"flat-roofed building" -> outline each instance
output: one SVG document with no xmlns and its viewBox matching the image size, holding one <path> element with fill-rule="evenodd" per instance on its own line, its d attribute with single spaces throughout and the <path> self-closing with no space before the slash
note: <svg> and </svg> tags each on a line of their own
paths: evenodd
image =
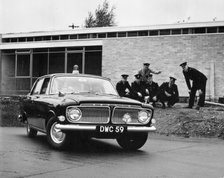
<svg viewBox="0 0 224 178">
<path fill-rule="evenodd" d="M 206 97 L 209 99 L 217 99 L 223 96 L 224 90 L 224 21 L 216 21 L 212 22 L 190 23 L 181 23 L 166 25 L 161 25 L 130 27 L 113 27 L 91 28 L 79 28 L 67 31 L 32 32 L 22 33 L 0 34 L 0 79 L 1 85 L 0 90 L 0 94 L 24 94 L 28 92 L 34 82 L 39 76 L 51 73 L 72 72 L 72 68 L 74 64 L 79 65 L 80 71 L 82 73 L 100 75 L 110 78 L 114 84 L 119 80 L 122 73 L 130 74 L 129 81 L 133 80 L 135 75 L 142 67 L 142 63 L 149 62 L 152 69 L 163 71 L 158 75 L 154 75 L 154 80 L 160 84 L 165 81 L 169 81 L 169 73 L 176 75 L 177 79 L 176 83 L 179 86 L 180 96 L 188 96 L 187 89 L 183 75 L 179 64 L 184 61 L 188 61 L 189 65 L 198 69 L 204 73 L 208 78 Z"/>
</svg>

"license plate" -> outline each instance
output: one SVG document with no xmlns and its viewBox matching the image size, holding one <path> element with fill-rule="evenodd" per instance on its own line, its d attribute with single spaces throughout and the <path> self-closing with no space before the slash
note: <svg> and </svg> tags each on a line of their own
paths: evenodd
<svg viewBox="0 0 224 178">
<path fill-rule="evenodd" d="M 98 126 L 97 129 L 99 133 L 115 133 L 120 134 L 126 132 L 127 128 L 123 126 Z"/>
</svg>

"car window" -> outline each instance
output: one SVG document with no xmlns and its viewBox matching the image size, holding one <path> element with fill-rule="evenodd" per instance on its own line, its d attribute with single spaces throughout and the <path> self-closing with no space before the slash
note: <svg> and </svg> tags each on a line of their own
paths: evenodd
<svg viewBox="0 0 224 178">
<path fill-rule="evenodd" d="M 35 84 L 35 86 L 31 93 L 31 95 L 34 95 L 39 94 L 40 91 L 44 80 L 44 78 L 42 78 L 38 80 Z"/>
<path fill-rule="evenodd" d="M 65 93 L 82 93 L 84 92 L 98 94 L 110 94 L 117 95 L 117 92 L 109 81 L 103 79 L 95 78 L 75 77 L 55 77 L 53 81 L 52 82 L 52 87 L 50 93 L 52 94 L 56 94 L 60 92 Z"/>
<path fill-rule="evenodd" d="M 40 94 L 46 94 L 47 93 L 49 89 L 49 84 L 48 86 L 50 79 L 51 78 L 45 78 L 41 89 Z"/>
</svg>

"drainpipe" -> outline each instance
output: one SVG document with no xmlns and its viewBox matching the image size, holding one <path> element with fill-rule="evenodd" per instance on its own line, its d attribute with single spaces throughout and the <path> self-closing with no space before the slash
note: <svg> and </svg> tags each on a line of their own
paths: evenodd
<svg viewBox="0 0 224 178">
<path fill-rule="evenodd" d="M 210 77 L 210 94 L 211 100 L 213 100 L 214 102 L 215 98 L 215 64 L 213 60 L 212 60 L 210 64 L 210 75 L 209 73 Z"/>
</svg>

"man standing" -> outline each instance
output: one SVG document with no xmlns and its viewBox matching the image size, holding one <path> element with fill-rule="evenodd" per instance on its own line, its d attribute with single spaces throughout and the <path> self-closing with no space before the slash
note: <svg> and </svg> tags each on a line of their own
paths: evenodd
<svg viewBox="0 0 224 178">
<path fill-rule="evenodd" d="M 140 79 L 144 82 L 148 81 L 147 80 L 146 76 L 148 76 L 152 73 L 155 74 L 159 74 L 162 72 L 160 71 L 156 72 L 149 68 L 149 65 L 151 64 L 147 63 L 143 63 L 143 68 L 137 73 L 139 74 L 143 77 Z"/>
<path fill-rule="evenodd" d="M 179 94 L 177 85 L 175 83 L 176 78 L 175 78 L 172 76 L 170 76 L 170 81 L 168 82 L 164 82 L 159 88 L 158 95 L 157 93 L 157 98 L 162 104 L 162 108 L 163 108 L 167 107 L 165 105 L 165 101 L 167 101 L 167 105 L 168 107 L 172 107 L 175 103 L 179 101 Z"/>
<path fill-rule="evenodd" d="M 187 108 L 192 108 L 194 104 L 194 101 L 197 90 L 199 93 L 199 99 L 198 103 L 196 107 L 196 109 L 199 109 L 204 106 L 206 90 L 206 85 L 207 77 L 202 73 L 196 69 L 191 67 L 188 67 L 187 62 L 183 62 L 185 63 L 181 63 L 180 66 L 182 67 L 183 71 L 183 72 L 187 86 L 189 90 L 190 95 L 189 104 Z M 192 80 L 192 87 L 190 81 L 190 80 Z"/>
<path fill-rule="evenodd" d="M 145 84 L 145 90 L 146 96 L 150 96 L 149 97 L 148 101 L 151 102 L 153 102 L 153 106 L 155 106 L 156 99 L 155 96 L 157 95 L 159 86 L 158 85 L 157 83 L 153 81 L 153 75 L 151 74 L 148 76 L 146 76 L 147 80 Z"/>
<path fill-rule="evenodd" d="M 136 74 L 135 77 L 136 78 L 134 82 L 133 81 L 131 85 L 132 93 L 132 98 L 139 101 L 144 102 L 144 96 L 145 92 L 143 91 L 145 91 L 144 84 L 141 80 L 141 76 L 140 74 Z"/>
<path fill-rule="evenodd" d="M 121 77 L 122 77 L 121 81 L 119 81 L 116 85 L 116 89 L 118 93 L 121 97 L 131 97 L 131 87 L 128 81 L 127 82 L 128 75 L 126 74 L 122 74 Z"/>
</svg>

